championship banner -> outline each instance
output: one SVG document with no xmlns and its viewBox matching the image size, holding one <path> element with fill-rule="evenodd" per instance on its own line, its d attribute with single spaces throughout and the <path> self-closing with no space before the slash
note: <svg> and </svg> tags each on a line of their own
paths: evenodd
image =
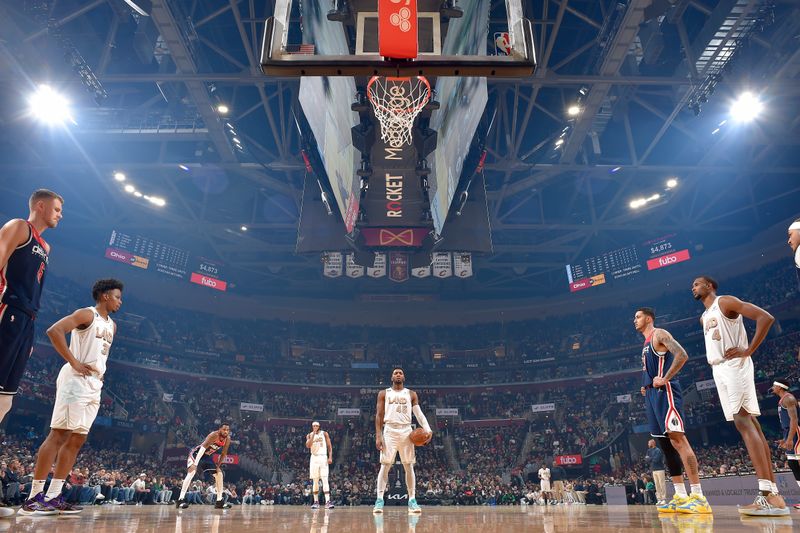
<svg viewBox="0 0 800 533">
<path fill-rule="evenodd" d="M 407 254 L 399 252 L 390 252 L 389 257 L 389 269 L 390 267 L 389 276 L 390 280 L 396 282 L 404 282 L 409 279 L 408 258 Z"/>
<path fill-rule="evenodd" d="M 458 408 L 436 408 L 435 412 L 436 416 L 458 416 Z"/>
<path fill-rule="evenodd" d="M 576 455 L 561 455 L 555 457 L 555 461 L 557 465 L 567 466 L 580 465 L 582 464 L 582 455 L 578 454 Z"/>
<path fill-rule="evenodd" d="M 535 404 L 531 405 L 533 413 L 542 412 L 546 412 L 555 411 L 555 403 L 545 403 L 543 404 Z"/>
<path fill-rule="evenodd" d="M 617 395 L 616 398 L 617 403 L 630 403 L 632 402 L 632 398 L 631 394 L 627 394 L 623 395 Z"/>
<path fill-rule="evenodd" d="M 412 276 L 418 278 L 428 278 L 431 274 L 431 266 L 429 266 L 414 268 L 410 271 Z"/>
<path fill-rule="evenodd" d="M 716 385 L 714 379 L 707 380 L 696 382 L 696 387 L 697 391 L 715 389 Z"/>
<path fill-rule="evenodd" d="M 457 252 L 459 253 L 453 253 L 453 268 L 455 276 L 459 278 L 467 278 L 473 276 L 472 259 L 472 253 Z"/>
<path fill-rule="evenodd" d="M 452 269 L 451 254 L 448 252 L 436 252 L 432 254 L 433 261 L 432 262 L 432 271 L 434 276 L 438 278 L 446 278 L 452 276 Z"/>
<path fill-rule="evenodd" d="M 380 253 L 376 253 L 375 256 L 373 267 L 367 267 L 367 276 L 374 278 L 382 277 L 386 275 L 386 254 Z"/>
<path fill-rule="evenodd" d="M 264 408 L 263 404 L 257 404 L 253 403 L 241 402 L 240 405 L 240 410 L 242 411 L 263 412 Z"/>
<path fill-rule="evenodd" d="M 167 403 L 171 403 L 173 401 L 174 395 L 175 394 L 169 393 L 163 393 L 162 396 L 162 400 Z"/>
<path fill-rule="evenodd" d="M 356 417 L 360 416 L 360 409 L 356 408 L 338 408 L 337 413 L 338 416 L 351 416 Z"/>
<path fill-rule="evenodd" d="M 341 277 L 343 268 L 342 261 L 342 253 L 338 252 L 328 252 L 323 254 L 322 258 L 323 262 L 323 273 L 325 277 L 334 278 Z"/>
<path fill-rule="evenodd" d="M 365 267 L 354 263 L 354 254 L 348 254 L 346 257 L 346 273 L 347 277 L 354 278 L 358 278 L 363 276 L 365 272 Z"/>
</svg>

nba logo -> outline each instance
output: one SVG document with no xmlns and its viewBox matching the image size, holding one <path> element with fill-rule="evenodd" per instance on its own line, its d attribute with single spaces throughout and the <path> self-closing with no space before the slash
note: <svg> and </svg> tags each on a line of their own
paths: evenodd
<svg viewBox="0 0 800 533">
<path fill-rule="evenodd" d="M 512 50 L 510 40 L 510 36 L 508 32 L 495 32 L 494 36 L 496 51 L 496 55 L 510 55 Z"/>
</svg>

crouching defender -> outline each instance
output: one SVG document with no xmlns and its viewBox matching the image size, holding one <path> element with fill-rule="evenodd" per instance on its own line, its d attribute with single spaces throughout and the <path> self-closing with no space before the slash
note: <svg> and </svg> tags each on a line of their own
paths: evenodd
<svg viewBox="0 0 800 533">
<path fill-rule="evenodd" d="M 232 506 L 223 500 L 224 485 L 221 467 L 227 455 L 230 442 L 230 429 L 228 423 L 222 423 L 218 430 L 212 431 L 201 444 L 192 449 L 187 459 L 187 474 L 183 482 L 179 498 L 176 503 L 176 508 L 185 509 L 189 506 L 185 500 L 186 494 L 189 489 L 198 467 L 205 469 L 215 469 L 214 475 L 216 491 L 216 509 L 227 509 Z M 221 451 L 216 464 L 212 458 L 217 451 Z"/>
</svg>

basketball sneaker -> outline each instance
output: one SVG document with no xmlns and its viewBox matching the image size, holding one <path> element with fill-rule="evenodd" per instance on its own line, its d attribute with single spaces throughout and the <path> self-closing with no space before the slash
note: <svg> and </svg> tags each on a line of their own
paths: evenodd
<svg viewBox="0 0 800 533">
<path fill-rule="evenodd" d="M 331 510 L 329 509 L 334 509 L 334 505 L 333 502 L 327 502 L 325 508 Z"/>
<path fill-rule="evenodd" d="M 39 493 L 34 497 L 26 501 L 20 509 L 19 508 L 18 514 L 25 516 L 32 515 L 42 516 L 47 515 L 53 515 L 58 514 L 58 510 L 48 502 L 44 500 L 44 493 Z"/>
<path fill-rule="evenodd" d="M 754 503 L 746 506 L 738 506 L 738 512 L 743 515 L 748 516 L 785 516 L 790 515 L 790 511 L 788 507 L 775 507 L 769 503 L 766 497 L 759 495 L 755 499 Z"/>
<path fill-rule="evenodd" d="M 409 500 L 408 505 L 408 512 L 412 514 L 421 514 L 421 508 L 418 504 L 415 498 L 413 498 Z"/>
<path fill-rule="evenodd" d="M 64 499 L 63 495 L 60 495 L 46 502 L 57 510 L 59 514 L 76 514 L 84 511 L 82 506 L 69 503 Z"/>
<path fill-rule="evenodd" d="M 668 502 L 664 502 L 660 505 L 657 505 L 657 509 L 659 513 L 673 513 L 677 512 L 677 507 L 683 504 L 688 501 L 688 497 L 683 497 L 675 494 L 672 499 Z"/>
<path fill-rule="evenodd" d="M 796 503 L 798 504 L 794 504 L 793 507 L 795 509 L 800 510 L 800 503 Z"/>
<path fill-rule="evenodd" d="M 310 508 L 315 510 L 320 508 L 319 504 L 318 502 L 314 502 L 311 506 L 312 507 Z"/>
<path fill-rule="evenodd" d="M 711 514 L 712 510 L 705 497 L 697 494 L 691 494 L 686 501 L 676 507 L 676 512 L 684 514 Z"/>
<path fill-rule="evenodd" d="M 227 502 L 223 502 L 223 500 L 217 500 L 215 504 L 215 509 L 229 509 L 233 506 L 231 504 Z"/>
<path fill-rule="evenodd" d="M 377 498 L 373 508 L 373 514 L 379 514 L 383 513 L 384 503 L 384 502 L 383 498 Z"/>
<path fill-rule="evenodd" d="M 190 506 L 189 505 L 185 500 L 186 499 L 180 499 L 176 501 L 176 508 L 179 509 L 186 509 Z"/>
</svg>

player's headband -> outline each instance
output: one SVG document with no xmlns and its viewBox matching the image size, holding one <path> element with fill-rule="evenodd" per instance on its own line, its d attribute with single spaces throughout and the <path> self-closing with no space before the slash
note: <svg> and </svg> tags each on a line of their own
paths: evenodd
<svg viewBox="0 0 800 533">
<path fill-rule="evenodd" d="M 774 381 L 773 384 L 773 386 L 777 386 L 786 390 L 790 389 L 789 385 L 783 383 L 778 381 Z"/>
<path fill-rule="evenodd" d="M 794 230 L 800 230 L 800 221 L 796 221 L 791 224 L 788 229 L 789 231 Z"/>
<path fill-rule="evenodd" d="M 313 423 L 312 421 L 312 426 L 318 426 L 321 424 L 318 422 L 314 421 Z"/>
</svg>

